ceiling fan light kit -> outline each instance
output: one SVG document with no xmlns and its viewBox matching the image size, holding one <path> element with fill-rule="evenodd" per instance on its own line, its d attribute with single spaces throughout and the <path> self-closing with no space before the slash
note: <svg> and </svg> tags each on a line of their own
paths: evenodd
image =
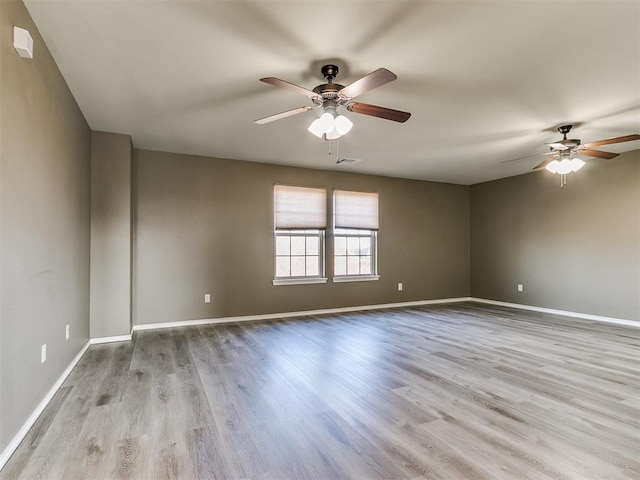
<svg viewBox="0 0 640 480">
<path fill-rule="evenodd" d="M 345 108 L 349 111 L 403 123 L 409 119 L 410 113 L 352 101 L 352 99 L 370 90 L 395 80 L 397 76 L 385 68 L 380 68 L 345 87 L 332 81 L 340 71 L 336 65 L 329 64 L 323 66 L 321 71 L 327 82 L 310 90 L 274 77 L 266 77 L 259 80 L 265 83 L 292 91 L 310 99 L 314 105 L 300 107 L 256 120 L 256 124 L 264 124 L 313 109 L 322 108 L 324 113 L 308 127 L 308 131 L 317 137 L 329 140 L 337 139 L 346 134 L 353 128 L 353 122 L 347 117 L 338 113 L 338 108 Z"/>
<path fill-rule="evenodd" d="M 545 168 L 547 170 L 555 174 L 566 174 L 578 171 L 581 168 L 585 165 L 585 162 L 578 158 L 565 158 L 560 161 L 556 159 L 550 162 Z"/>
<path fill-rule="evenodd" d="M 346 116 L 342 115 L 333 116 L 335 115 L 327 109 L 320 118 L 317 119 L 312 122 L 308 129 L 312 134 L 319 138 L 325 137 L 328 140 L 336 139 L 348 133 L 354 125 Z"/>
</svg>

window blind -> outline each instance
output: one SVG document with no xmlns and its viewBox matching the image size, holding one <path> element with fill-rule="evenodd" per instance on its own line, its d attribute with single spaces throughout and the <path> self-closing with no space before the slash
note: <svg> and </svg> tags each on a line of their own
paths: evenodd
<svg viewBox="0 0 640 480">
<path fill-rule="evenodd" d="M 379 228 L 378 219 L 378 193 L 371 193 L 334 190 L 334 224 L 335 228 L 346 228 L 376 230 Z"/>
<path fill-rule="evenodd" d="M 275 185 L 274 191 L 275 229 L 325 229 L 327 224 L 326 199 L 326 189 L 301 187 L 282 185 Z"/>
</svg>

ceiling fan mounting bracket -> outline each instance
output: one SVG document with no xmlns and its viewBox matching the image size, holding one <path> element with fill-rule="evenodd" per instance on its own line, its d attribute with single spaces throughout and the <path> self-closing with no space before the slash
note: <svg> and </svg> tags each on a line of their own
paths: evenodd
<svg viewBox="0 0 640 480">
<path fill-rule="evenodd" d="M 574 126 L 569 124 L 567 125 L 562 125 L 557 128 L 558 131 L 566 137 L 566 134 L 568 134 L 572 128 Z"/>
<path fill-rule="evenodd" d="M 339 71 L 338 66 L 331 64 L 327 64 L 322 67 L 321 70 L 323 76 L 330 84 L 332 81 L 337 75 Z"/>
</svg>

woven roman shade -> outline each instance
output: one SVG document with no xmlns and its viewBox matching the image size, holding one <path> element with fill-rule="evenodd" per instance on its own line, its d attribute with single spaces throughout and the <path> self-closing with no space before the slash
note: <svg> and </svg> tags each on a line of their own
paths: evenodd
<svg viewBox="0 0 640 480">
<path fill-rule="evenodd" d="M 334 190 L 334 224 L 335 228 L 378 230 L 379 226 L 378 219 L 378 193 L 355 192 L 351 191 Z"/>
<path fill-rule="evenodd" d="M 274 192 L 275 224 L 275 229 L 325 229 L 327 224 L 326 197 L 327 193 L 325 189 L 280 185 L 275 185 Z"/>
</svg>

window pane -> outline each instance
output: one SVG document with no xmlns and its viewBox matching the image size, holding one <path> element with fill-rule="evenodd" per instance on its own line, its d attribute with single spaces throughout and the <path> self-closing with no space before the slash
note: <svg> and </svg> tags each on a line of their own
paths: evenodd
<svg viewBox="0 0 640 480">
<path fill-rule="evenodd" d="M 369 256 L 364 256 L 360 257 L 360 274 L 365 275 L 372 274 L 371 263 L 371 257 Z"/>
<path fill-rule="evenodd" d="M 347 240 L 347 249 L 348 255 L 358 255 L 359 253 L 359 238 L 357 237 L 348 237 Z"/>
<path fill-rule="evenodd" d="M 276 255 L 290 255 L 290 236 L 276 236 Z"/>
<path fill-rule="evenodd" d="M 320 276 L 319 265 L 319 256 L 306 256 L 306 276 Z"/>
<path fill-rule="evenodd" d="M 360 254 L 363 255 L 370 255 L 371 253 L 371 238 L 369 237 L 360 237 Z"/>
<path fill-rule="evenodd" d="M 290 257 L 276 257 L 276 277 L 286 277 L 290 276 Z"/>
<path fill-rule="evenodd" d="M 319 255 L 319 238 L 317 237 L 307 237 L 306 240 L 306 254 L 309 255 L 315 256 Z"/>
<path fill-rule="evenodd" d="M 305 237 L 299 237 L 293 236 L 295 237 L 291 237 L 291 255 L 304 255 L 305 253 Z"/>
<path fill-rule="evenodd" d="M 334 275 L 338 276 L 345 275 L 347 274 L 346 269 L 346 257 L 344 256 L 336 256 L 335 258 L 334 269 Z"/>
<path fill-rule="evenodd" d="M 291 256 L 291 276 L 305 276 L 305 256 Z"/>
<path fill-rule="evenodd" d="M 346 255 L 346 238 L 344 237 L 335 237 L 334 242 L 334 252 L 336 256 Z"/>
<path fill-rule="evenodd" d="M 349 256 L 348 258 L 347 256 L 347 274 L 350 275 L 355 275 L 359 274 L 359 257 L 357 256 L 352 256 L 354 257 Z"/>
</svg>

